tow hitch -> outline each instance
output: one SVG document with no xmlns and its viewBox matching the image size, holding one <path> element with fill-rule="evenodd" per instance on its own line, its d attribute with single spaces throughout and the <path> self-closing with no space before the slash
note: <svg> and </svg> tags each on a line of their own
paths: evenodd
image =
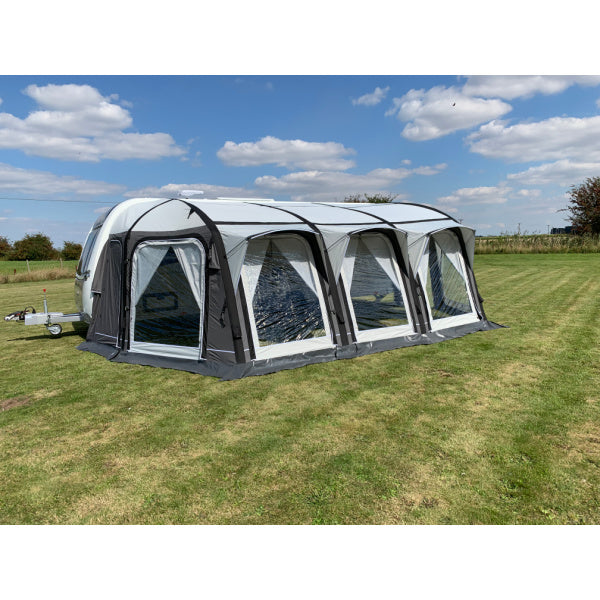
<svg viewBox="0 0 600 600">
<path fill-rule="evenodd" d="M 49 312 L 46 295 L 46 289 L 43 289 L 43 300 L 44 312 L 37 312 L 33 306 L 29 306 L 20 311 L 15 311 L 4 317 L 4 321 L 11 321 L 24 322 L 25 325 L 44 325 L 52 337 L 57 337 L 61 335 L 62 331 L 62 327 L 61 323 L 68 322 L 78 322 L 83 321 L 83 315 L 80 313 L 73 313 L 67 314 L 59 312 Z"/>
</svg>

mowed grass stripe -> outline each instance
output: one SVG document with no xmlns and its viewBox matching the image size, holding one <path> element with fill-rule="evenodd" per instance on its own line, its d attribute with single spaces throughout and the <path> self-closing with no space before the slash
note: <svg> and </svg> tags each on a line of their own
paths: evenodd
<svg viewBox="0 0 600 600">
<path fill-rule="evenodd" d="M 593 457 L 600 448 L 600 438 L 593 433 L 598 431 L 598 405 L 600 385 L 600 347 L 598 343 L 600 336 L 600 283 L 596 277 L 583 282 L 576 291 L 577 297 L 559 319 L 552 339 L 545 350 L 546 366 L 538 385 L 538 393 L 534 399 L 532 412 L 525 424 L 525 434 L 519 441 L 524 449 L 540 447 L 539 455 L 551 457 L 545 477 L 531 478 L 519 477 L 529 485 L 545 491 L 540 511 L 550 520 L 557 523 L 579 523 L 597 519 L 600 503 L 596 491 L 587 484 L 589 478 L 593 479 L 600 465 Z"/>
<path fill-rule="evenodd" d="M 433 345 L 405 349 L 232 382 L 222 382 L 185 373 L 108 362 L 92 354 L 76 352 L 77 334 L 51 340 L 41 328 L 3 327 L 0 336 L 5 352 L 0 363 L 0 398 L 27 397 L 26 403 L 0 413 L 0 448 L 6 458 L 0 465 L 0 522 L 9 523 L 598 523 L 599 478 L 594 443 L 598 418 L 598 297 L 598 257 L 593 255 L 476 256 L 476 273 L 489 318 L 511 327 Z M 11 284 L 11 299 L 0 289 L 0 307 L 13 310 L 39 293 L 40 284 Z M 51 310 L 72 310 L 72 282 L 51 282 Z"/>
<path fill-rule="evenodd" d="M 528 335 L 531 342 L 515 365 L 526 378 L 528 373 L 531 380 L 528 386 L 518 386 L 515 391 L 520 409 L 500 415 L 504 428 L 513 437 L 512 452 L 499 457 L 501 470 L 506 474 L 499 482 L 503 497 L 509 505 L 519 496 L 527 496 L 529 501 L 537 500 L 537 504 L 532 504 L 527 514 L 513 508 L 513 517 L 505 522 L 534 522 L 547 519 L 560 522 L 596 522 L 597 503 L 580 499 L 578 512 L 573 502 L 563 503 L 560 511 L 555 500 L 578 488 L 579 480 L 562 472 L 560 477 L 556 477 L 556 464 L 564 462 L 565 439 L 574 425 L 589 412 L 586 407 L 579 411 L 584 395 L 599 388 L 598 373 L 594 366 L 598 364 L 598 332 L 599 284 L 597 280 L 571 270 L 571 265 L 565 265 L 562 273 L 558 268 L 554 275 L 560 284 L 537 289 L 550 290 L 531 294 L 538 307 L 541 329 Z"/>
</svg>

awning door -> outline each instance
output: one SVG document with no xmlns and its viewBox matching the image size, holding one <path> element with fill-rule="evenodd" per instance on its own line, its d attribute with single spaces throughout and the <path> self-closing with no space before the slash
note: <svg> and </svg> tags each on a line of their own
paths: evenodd
<svg viewBox="0 0 600 600">
<path fill-rule="evenodd" d="M 204 314 L 204 294 L 205 252 L 201 243 L 194 239 L 177 240 L 156 240 L 144 242 L 137 247 L 133 256 L 131 290 L 130 351 L 174 357 L 196 359 L 201 358 Z"/>
</svg>

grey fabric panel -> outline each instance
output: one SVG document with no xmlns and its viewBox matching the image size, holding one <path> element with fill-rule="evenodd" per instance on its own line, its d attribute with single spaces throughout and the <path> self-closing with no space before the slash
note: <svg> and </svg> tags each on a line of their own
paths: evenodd
<svg viewBox="0 0 600 600">
<path fill-rule="evenodd" d="M 222 380 L 232 380 L 250 376 L 263 375 L 286 369 L 292 369 L 308 365 L 332 361 L 338 359 L 348 359 L 373 353 L 418 345 L 431 344 L 464 336 L 471 333 L 496 329 L 505 327 L 492 322 L 484 320 L 476 323 L 456 327 L 441 331 L 424 334 L 414 334 L 400 338 L 370 342 L 356 343 L 349 346 L 321 350 L 298 355 L 264 360 L 255 360 L 245 364 L 227 364 L 220 362 L 183 360 L 124 352 L 117 354 L 115 350 L 104 345 L 92 342 L 85 342 L 79 345 L 77 349 L 96 353 L 112 361 L 158 367 L 169 368 L 218 377 Z"/>
<path fill-rule="evenodd" d="M 105 246 L 101 255 L 97 277 L 101 280 L 94 279 L 93 289 L 99 292 L 94 298 L 92 319 L 87 334 L 87 340 L 100 342 L 106 344 L 117 345 L 119 332 L 119 312 L 121 301 L 122 288 L 121 284 L 122 274 L 122 246 L 119 239 L 111 239 Z"/>
<path fill-rule="evenodd" d="M 432 344 L 461 337 L 471 333 L 496 329 L 505 327 L 494 323 L 482 320 L 474 323 L 453 327 L 443 330 L 421 334 L 417 334 L 400 338 L 355 344 L 356 348 L 356 352 L 353 356 L 360 356 L 373 353 L 417 345 L 425 345 Z"/>
<path fill-rule="evenodd" d="M 94 342 L 82 342 L 77 349 L 94 353 L 99 355 L 113 362 L 133 364 L 179 370 L 205 375 L 222 378 L 229 375 L 228 379 L 238 379 L 243 375 L 235 375 L 243 365 L 228 365 L 207 360 L 203 360 L 199 361 L 164 357 L 139 353 L 133 353 L 125 351 L 118 353 L 116 349 Z"/>
<path fill-rule="evenodd" d="M 130 252 L 141 242 L 147 240 L 176 239 L 183 238 L 196 238 L 201 240 L 208 246 L 211 239 L 211 234 L 206 226 L 196 227 L 174 231 L 132 231 L 129 237 L 128 248 Z"/>
<path fill-rule="evenodd" d="M 230 364 L 218 363 L 207 360 L 197 361 L 171 358 L 125 352 L 117 353 L 116 349 L 94 342 L 82 342 L 77 349 L 94 353 L 114 362 L 133 364 L 179 370 L 205 375 L 217 377 L 224 381 L 234 380 L 249 376 L 262 375 L 276 372 L 281 370 L 297 368 L 311 364 L 335 360 L 336 356 L 335 349 L 322 350 L 295 356 L 277 358 L 241 364 Z"/>
<path fill-rule="evenodd" d="M 235 303 L 235 299 L 226 299 L 225 291 L 220 270 L 208 269 L 208 281 L 206 286 L 207 300 L 206 306 L 207 314 L 205 331 L 204 354 L 207 359 L 230 364 L 235 363 L 235 351 L 233 341 L 233 334 L 226 302 L 231 302 Z"/>
<path fill-rule="evenodd" d="M 237 365 L 232 371 L 221 376 L 221 380 L 226 381 L 251 376 L 264 375 L 274 373 L 282 370 L 286 370 L 298 368 L 313 364 L 332 361 L 336 359 L 336 348 L 328 348 L 309 352 L 297 355 L 259 360 L 255 360 L 249 363 Z"/>
<path fill-rule="evenodd" d="M 334 280 L 337 281 L 341 271 L 345 254 L 349 241 L 349 235 L 345 228 L 339 228 L 335 229 L 332 227 L 328 228 L 322 227 L 320 231 L 323 241 L 328 253 Z"/>
</svg>

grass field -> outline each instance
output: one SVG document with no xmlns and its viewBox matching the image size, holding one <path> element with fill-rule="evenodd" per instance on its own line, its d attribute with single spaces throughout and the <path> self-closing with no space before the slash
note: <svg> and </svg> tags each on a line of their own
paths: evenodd
<svg viewBox="0 0 600 600">
<path fill-rule="evenodd" d="M 32 523 L 397 524 L 600 524 L 600 254 L 527 254 L 476 256 L 476 275 L 489 319 L 510 326 L 438 344 L 403 349 L 230 382 L 174 371 L 109 362 L 96 355 L 75 350 L 82 338 L 66 324 L 64 337 L 53 339 L 42 328 L 0 323 L 0 523 Z M 74 310 L 72 281 L 0 285 L 0 315 L 30 304 L 41 307 L 41 289 L 47 287 L 50 310 Z"/>
</svg>

